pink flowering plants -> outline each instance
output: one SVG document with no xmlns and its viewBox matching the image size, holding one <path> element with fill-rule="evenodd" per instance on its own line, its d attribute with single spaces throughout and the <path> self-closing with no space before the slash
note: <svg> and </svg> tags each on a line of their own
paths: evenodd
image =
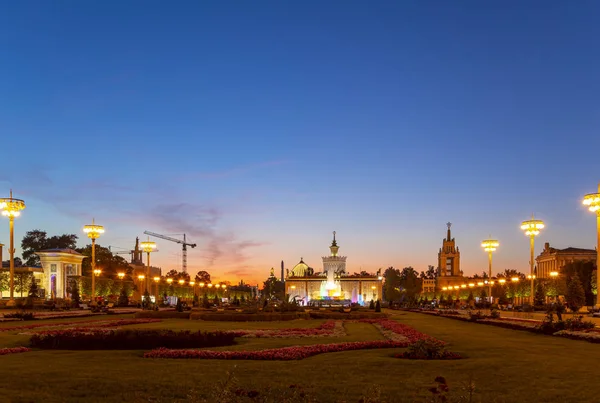
<svg viewBox="0 0 600 403">
<path fill-rule="evenodd" d="M 235 330 L 230 332 L 236 335 L 236 337 L 253 338 L 307 338 L 330 337 L 340 337 L 346 335 L 342 321 L 329 320 L 315 328 L 299 328 L 252 330 Z"/>
<path fill-rule="evenodd" d="M 0 348 L 0 355 L 5 355 L 18 353 L 29 352 L 30 350 L 29 348 L 23 347 L 14 347 L 12 348 Z"/>
<path fill-rule="evenodd" d="M 220 351 L 188 349 L 175 349 L 161 348 L 153 350 L 144 354 L 145 358 L 205 359 L 246 360 L 298 360 L 320 354 L 334 352 L 369 349 L 394 348 L 404 348 L 420 340 L 428 340 L 443 345 L 445 343 L 420 332 L 409 326 L 387 319 L 363 319 L 358 322 L 374 324 L 378 327 L 387 340 L 307 345 L 252 351 Z M 331 327 L 332 325 L 327 322 L 320 327 Z"/>
</svg>

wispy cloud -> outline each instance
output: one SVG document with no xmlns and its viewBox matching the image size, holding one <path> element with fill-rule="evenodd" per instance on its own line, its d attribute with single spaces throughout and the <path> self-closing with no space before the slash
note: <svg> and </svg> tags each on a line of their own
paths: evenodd
<svg viewBox="0 0 600 403">
<path fill-rule="evenodd" d="M 239 239 L 234 228 L 225 228 L 224 217 L 229 211 L 218 205 L 179 201 L 177 185 L 172 183 L 156 183 L 137 181 L 133 187 L 122 181 L 99 177 L 83 181 L 71 181 L 63 179 L 40 167 L 35 167 L 20 172 L 17 176 L 0 173 L 0 182 L 19 184 L 19 193 L 15 196 L 34 197 L 53 205 L 58 211 L 68 216 L 89 219 L 90 211 L 110 213 L 110 217 L 121 225 L 129 225 L 159 233 L 185 233 L 189 239 L 197 243 L 203 267 L 243 267 L 248 265 L 251 249 L 263 246 L 263 242 L 251 239 Z M 232 170 L 230 174 L 265 166 L 276 165 L 281 162 L 267 162 Z"/>
<path fill-rule="evenodd" d="M 185 175 L 178 180 L 181 181 L 187 181 L 197 179 L 219 179 L 232 177 L 245 174 L 252 171 L 264 168 L 279 166 L 287 162 L 284 160 L 275 160 L 271 161 L 261 162 L 233 168 L 221 171 L 209 172 L 196 172 Z"/>
</svg>

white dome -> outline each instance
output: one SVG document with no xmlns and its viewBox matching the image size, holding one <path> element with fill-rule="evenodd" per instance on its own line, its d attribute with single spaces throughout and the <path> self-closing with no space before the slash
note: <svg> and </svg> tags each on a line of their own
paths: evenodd
<svg viewBox="0 0 600 403">
<path fill-rule="evenodd" d="M 302 277 L 306 276 L 307 271 L 309 267 L 308 266 L 308 265 L 303 262 L 302 257 L 300 261 L 297 265 L 296 264 L 292 270 L 292 276 L 297 277 Z"/>
</svg>

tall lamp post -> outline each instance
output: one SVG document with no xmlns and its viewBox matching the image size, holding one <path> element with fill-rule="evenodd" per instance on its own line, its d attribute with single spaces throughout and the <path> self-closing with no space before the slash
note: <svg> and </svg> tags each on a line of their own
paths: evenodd
<svg viewBox="0 0 600 403">
<path fill-rule="evenodd" d="M 530 299 L 530 303 L 533 307 L 534 297 L 534 282 L 535 278 L 534 271 L 534 240 L 535 236 L 539 235 L 540 230 L 544 228 L 544 224 L 543 221 L 534 219 L 532 214 L 532 220 L 522 221 L 521 229 L 525 231 L 525 235 L 530 237 L 530 276 L 531 284 Z"/>
<path fill-rule="evenodd" d="M 145 291 L 148 291 L 149 287 L 150 275 L 150 256 L 151 252 L 155 251 L 156 247 L 156 243 L 148 240 L 149 241 L 144 241 L 140 243 L 140 247 L 141 247 L 143 251 L 147 253 L 147 267 L 145 279 L 146 279 L 145 286 Z"/>
<path fill-rule="evenodd" d="M 496 250 L 499 245 L 499 241 L 492 239 L 487 239 L 483 241 L 481 245 L 488 254 L 488 296 L 490 299 L 490 303 L 492 300 L 492 279 L 491 281 L 492 275 L 492 253 Z"/>
<path fill-rule="evenodd" d="M 597 270 L 597 292 L 596 307 L 600 307 L 600 241 L 600 182 L 598 185 L 598 193 L 594 193 L 585 195 L 583 202 L 584 205 L 588 206 L 590 212 L 596 212 L 597 218 L 597 246 L 596 250 L 597 256 L 596 264 Z"/>
<path fill-rule="evenodd" d="M 9 198 L 0 198 L 0 210 L 2 210 L 2 215 L 9 217 L 10 243 L 9 247 L 10 263 L 10 297 L 6 305 L 8 308 L 16 305 L 14 298 L 14 255 L 15 251 L 14 244 L 14 218 L 20 216 L 20 212 L 26 207 L 23 200 L 13 198 L 11 189 Z"/>
<path fill-rule="evenodd" d="M 95 247 L 96 239 L 100 237 L 105 231 L 103 226 L 97 225 L 95 224 L 95 220 L 93 219 L 91 224 L 84 226 L 83 231 L 90 238 L 92 242 L 91 251 L 92 256 L 91 257 L 92 281 L 92 300 L 91 304 L 94 305 L 95 303 L 95 284 L 96 270 Z"/>
</svg>

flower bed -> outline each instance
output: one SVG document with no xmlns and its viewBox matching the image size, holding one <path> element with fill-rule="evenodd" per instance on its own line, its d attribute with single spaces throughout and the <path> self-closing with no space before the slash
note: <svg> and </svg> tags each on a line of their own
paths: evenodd
<svg viewBox="0 0 600 403">
<path fill-rule="evenodd" d="M 190 319 L 209 321 L 231 321 L 238 322 L 271 321 L 286 321 L 300 319 L 310 319 L 308 313 L 304 312 L 293 312 L 279 313 L 275 312 L 271 313 L 239 313 L 228 311 L 230 312 L 195 312 L 190 315 Z"/>
<path fill-rule="evenodd" d="M 305 346 L 286 347 L 282 348 L 253 351 L 222 351 L 173 349 L 161 348 L 153 350 L 144 354 L 144 358 L 161 358 L 184 359 L 213 359 L 236 360 L 298 360 L 324 353 L 369 349 L 394 348 L 405 347 L 409 344 L 405 342 L 381 341 L 368 341 L 366 342 L 355 342 L 311 345 Z"/>
<path fill-rule="evenodd" d="M 586 341 L 594 343 L 600 343 L 600 333 L 593 331 L 576 331 L 562 330 L 553 334 L 554 336 L 563 337 L 576 340 Z"/>
<path fill-rule="evenodd" d="M 237 337 L 254 338 L 294 338 L 317 337 L 336 337 L 345 336 L 346 334 L 342 321 L 328 321 L 315 328 L 298 328 L 257 330 L 235 330 L 230 332 L 235 334 Z"/>
<path fill-rule="evenodd" d="M 0 355 L 5 355 L 18 353 L 29 352 L 30 350 L 29 348 L 23 347 L 16 347 L 12 348 L 4 348 L 0 349 Z"/>
<path fill-rule="evenodd" d="M 371 319 L 363 319 L 358 322 L 366 323 L 377 324 L 383 328 L 392 332 L 398 335 L 405 337 L 409 343 L 413 343 L 417 341 L 425 339 L 434 340 L 444 343 L 430 336 L 420 332 L 413 328 L 407 325 L 397 322 L 393 320 L 381 319 L 377 320 Z"/>
<path fill-rule="evenodd" d="M 49 349 L 84 350 L 126 350 L 149 349 L 161 347 L 175 347 L 194 348 L 223 346 L 235 344 L 235 335 L 227 332 L 206 332 L 176 331 L 160 329 L 155 330 L 139 329 L 108 329 L 97 328 L 95 329 L 72 329 L 48 331 L 32 335 L 30 341 L 31 347 Z"/>
</svg>

